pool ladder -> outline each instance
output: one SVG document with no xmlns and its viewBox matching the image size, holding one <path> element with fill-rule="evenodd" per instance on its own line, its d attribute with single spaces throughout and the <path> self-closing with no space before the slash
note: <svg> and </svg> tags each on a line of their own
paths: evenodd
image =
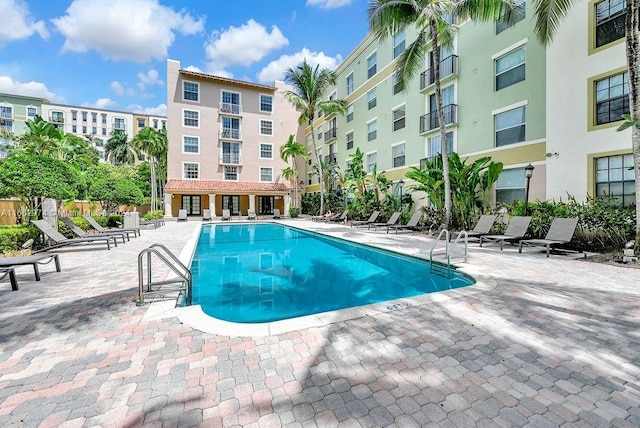
<svg viewBox="0 0 640 428">
<path fill-rule="evenodd" d="M 451 272 L 451 255 L 453 252 L 461 237 L 464 236 L 464 261 L 466 264 L 467 258 L 468 234 L 465 230 L 459 232 L 450 249 L 449 247 L 450 237 L 448 229 L 442 229 L 438 235 L 435 241 L 432 246 L 429 254 L 430 268 L 430 272 L 434 271 L 433 270 L 433 255 L 434 251 L 444 233 L 445 239 L 445 251 L 446 259 L 447 277 L 450 278 Z"/>
<path fill-rule="evenodd" d="M 178 291 L 184 293 L 184 301 L 186 305 L 190 305 L 192 301 L 192 276 L 190 270 L 172 253 L 162 244 L 156 243 L 141 251 L 138 256 L 139 297 L 137 305 L 143 305 L 145 296 L 149 295 L 172 292 Z M 152 256 L 154 255 L 170 269 L 177 277 L 172 278 L 159 281 L 154 281 L 152 271 Z M 146 276 L 145 273 L 145 258 L 146 260 Z"/>
</svg>

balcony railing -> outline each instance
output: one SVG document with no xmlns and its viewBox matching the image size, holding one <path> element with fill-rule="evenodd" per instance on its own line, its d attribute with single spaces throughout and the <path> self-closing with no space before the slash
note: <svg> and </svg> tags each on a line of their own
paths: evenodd
<svg viewBox="0 0 640 428">
<path fill-rule="evenodd" d="M 224 128 L 220 130 L 220 138 L 233 139 L 237 140 L 241 139 L 241 133 L 239 129 L 228 128 Z"/>
<path fill-rule="evenodd" d="M 335 153 L 330 153 L 328 157 L 330 163 L 337 163 L 337 154 Z"/>
<path fill-rule="evenodd" d="M 439 123 L 437 111 L 433 111 L 420 117 L 420 133 L 423 133 L 439 127 Z M 443 107 L 443 109 L 445 120 L 445 124 L 451 124 L 457 122 L 457 105 L 453 104 L 448 105 Z"/>
<path fill-rule="evenodd" d="M 52 116 L 49 118 L 49 122 L 56 124 L 62 124 L 64 121 L 64 117 L 62 116 Z"/>
<path fill-rule="evenodd" d="M 440 79 L 442 79 L 453 74 L 457 74 L 458 62 L 458 55 L 451 55 L 446 58 L 440 61 Z M 435 71 L 433 68 L 429 68 L 421 74 L 420 79 L 420 89 L 422 90 L 433 84 L 435 81 Z"/>
<path fill-rule="evenodd" d="M 125 129 L 125 124 L 119 123 L 114 123 L 113 128 L 115 130 L 124 131 Z"/>
<path fill-rule="evenodd" d="M 220 156 L 219 163 L 221 164 L 232 165 L 240 165 L 242 161 L 242 159 L 241 154 L 237 153 L 221 153 Z"/>
<path fill-rule="evenodd" d="M 333 139 L 337 138 L 337 129 L 338 128 L 334 127 L 326 131 L 324 135 L 325 142 L 330 140 Z"/>
<path fill-rule="evenodd" d="M 221 102 L 219 107 L 220 113 L 227 114 L 229 114 L 240 115 L 242 110 L 242 106 L 239 104 Z"/>
</svg>

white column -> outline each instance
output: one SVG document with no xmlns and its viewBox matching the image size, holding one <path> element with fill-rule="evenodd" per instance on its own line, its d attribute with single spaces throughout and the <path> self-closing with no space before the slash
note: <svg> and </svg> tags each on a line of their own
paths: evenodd
<svg viewBox="0 0 640 428">
<path fill-rule="evenodd" d="M 172 216 L 172 199 L 174 195 L 169 193 L 165 193 L 164 196 L 164 208 L 165 212 L 164 217 L 167 218 L 171 218 Z"/>
<path fill-rule="evenodd" d="M 249 210 L 253 211 L 257 213 L 255 206 L 255 201 L 256 197 L 254 194 L 250 194 L 249 197 Z"/>
<path fill-rule="evenodd" d="M 212 218 L 216 217 L 215 195 L 216 194 L 209 194 L 209 207 L 211 214 Z"/>
<path fill-rule="evenodd" d="M 288 215 L 291 202 L 291 196 L 288 192 L 284 197 L 284 212 L 281 214 L 285 215 Z"/>
</svg>

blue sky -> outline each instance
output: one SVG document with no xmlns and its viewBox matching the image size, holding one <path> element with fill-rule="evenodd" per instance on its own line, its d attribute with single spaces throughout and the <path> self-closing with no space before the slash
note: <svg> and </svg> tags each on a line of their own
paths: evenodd
<svg viewBox="0 0 640 428">
<path fill-rule="evenodd" d="M 367 34 L 367 0 L 105 0 L 0 0 L 0 14 L 3 18 L 0 28 L 0 92 L 47 98 L 50 102 L 161 115 L 166 114 L 166 58 L 180 60 L 182 68 L 244 80 L 270 84 L 276 79 L 282 79 L 283 71 L 306 59 L 311 63 L 334 69 L 348 55 Z"/>
</svg>

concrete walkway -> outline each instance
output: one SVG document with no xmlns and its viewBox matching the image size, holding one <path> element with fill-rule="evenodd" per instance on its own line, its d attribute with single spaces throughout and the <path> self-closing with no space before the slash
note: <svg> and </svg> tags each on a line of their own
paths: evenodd
<svg viewBox="0 0 640 428">
<path fill-rule="evenodd" d="M 41 267 L 42 281 L 35 282 L 30 267 L 17 267 L 20 291 L 12 291 L 9 282 L 0 283 L 0 427 L 52 427 L 219 426 L 472 427 L 640 426 L 640 270 L 591 263 L 556 255 L 549 258 L 532 248 L 520 255 L 515 248 L 481 248 L 471 243 L 467 264 L 459 257 L 454 261 L 480 282 L 464 291 L 450 290 L 346 318 L 337 312 L 323 324 L 270 335 L 242 336 L 206 333 L 181 322 L 180 310 L 155 311 L 154 304 L 137 307 L 137 254 L 152 243 L 161 242 L 177 254 L 183 251 L 199 222 L 170 222 L 156 230 L 142 230 L 142 236 L 111 250 L 77 251 L 59 250 L 63 272 L 57 273 L 52 265 Z M 291 220 L 294 225 L 418 255 L 427 255 L 432 241 L 423 237 L 358 230 L 343 226 Z"/>
</svg>

